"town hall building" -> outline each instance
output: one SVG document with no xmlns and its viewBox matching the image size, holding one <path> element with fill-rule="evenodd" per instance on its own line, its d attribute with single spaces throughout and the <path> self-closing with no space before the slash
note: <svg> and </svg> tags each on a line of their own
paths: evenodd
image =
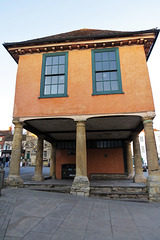
<svg viewBox="0 0 160 240">
<path fill-rule="evenodd" d="M 38 140 L 35 171 L 32 181 L 43 181 L 42 169 L 43 155 L 43 140 L 50 142 L 52 146 L 50 165 L 50 174 L 53 178 L 62 179 L 62 165 L 67 164 L 76 164 L 76 174 L 71 189 L 71 194 L 89 196 L 90 188 L 90 179 L 111 174 L 126 174 L 126 178 L 131 179 L 135 182 L 147 182 L 150 200 L 160 200 L 160 172 L 153 128 L 153 120 L 155 116 L 155 111 L 152 93 L 147 66 L 147 61 L 151 53 L 159 33 L 159 29 L 129 32 L 87 29 L 82 29 L 52 36 L 20 42 L 5 43 L 4 47 L 18 64 L 13 119 L 15 127 L 9 176 L 7 180 L 8 184 L 13 185 L 22 184 L 19 167 L 21 152 L 22 132 L 23 128 L 38 136 Z M 149 175 L 146 181 L 143 173 L 138 134 L 144 129 L 145 134 L 146 150 Z M 131 144 L 133 140 L 135 173 L 134 175 L 131 151 Z"/>
</svg>

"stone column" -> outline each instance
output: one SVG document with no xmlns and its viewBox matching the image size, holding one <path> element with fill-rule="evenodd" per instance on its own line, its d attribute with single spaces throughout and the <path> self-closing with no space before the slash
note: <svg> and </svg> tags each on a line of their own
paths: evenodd
<svg viewBox="0 0 160 240">
<path fill-rule="evenodd" d="M 146 178 L 144 176 L 143 172 L 142 163 L 140 149 L 139 138 L 139 134 L 136 132 L 132 134 L 133 140 L 133 145 L 134 155 L 134 159 L 135 171 L 134 182 L 139 182 L 143 183 L 146 182 Z"/>
<path fill-rule="evenodd" d="M 9 175 L 7 179 L 6 178 L 6 183 L 9 185 L 14 186 L 18 186 L 23 184 L 23 181 L 21 177 L 20 176 L 20 162 L 21 158 L 22 140 L 22 136 L 23 124 L 22 122 L 14 121 L 13 122 L 15 126 L 14 131 L 13 143 L 12 146 L 12 151 L 10 165 Z"/>
<path fill-rule="evenodd" d="M 52 143 L 51 146 L 51 150 L 50 165 L 50 177 L 53 179 L 55 179 L 55 175 L 56 163 L 56 143 Z"/>
<path fill-rule="evenodd" d="M 43 136 L 38 136 L 37 149 L 36 158 L 35 173 L 33 177 L 32 176 L 32 181 L 43 181 L 44 179 L 42 175 L 43 159 Z"/>
<path fill-rule="evenodd" d="M 126 147 L 126 151 L 127 163 L 128 177 L 126 178 L 131 179 L 133 179 L 134 175 L 133 168 L 133 163 L 132 156 L 131 147 L 131 143 L 128 141 L 125 142 Z"/>
<path fill-rule="evenodd" d="M 160 201 L 160 170 L 158 162 L 158 157 L 156 144 L 153 126 L 153 118 L 149 118 L 149 117 L 147 118 L 143 118 L 144 129 L 145 135 L 146 153 L 147 154 L 148 170 L 149 174 L 147 180 L 148 189 L 149 193 L 149 199 L 153 201 Z"/>
<path fill-rule="evenodd" d="M 80 121 L 76 122 L 76 176 L 74 179 L 71 189 L 71 194 L 85 196 L 89 196 L 90 185 L 89 182 L 87 175 L 87 160 L 86 141 L 86 136 L 85 125 L 85 121 Z"/>
</svg>

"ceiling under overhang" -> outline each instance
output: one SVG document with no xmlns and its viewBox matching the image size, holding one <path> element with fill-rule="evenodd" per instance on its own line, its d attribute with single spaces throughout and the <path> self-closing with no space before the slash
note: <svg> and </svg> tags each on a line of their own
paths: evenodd
<svg viewBox="0 0 160 240">
<path fill-rule="evenodd" d="M 94 139 L 94 140 L 103 139 L 127 139 L 131 138 L 132 132 L 136 131 L 140 131 L 144 128 L 141 119 L 141 117 L 137 116 L 116 116 L 114 117 L 96 117 L 87 119 L 86 124 L 86 136 L 87 140 Z M 58 118 L 56 119 L 40 119 L 26 120 L 24 123 L 24 128 L 32 132 L 37 135 L 44 135 L 45 139 L 50 142 L 54 141 L 67 140 L 76 140 L 76 122 L 72 119 L 67 118 L 67 119 Z"/>
</svg>

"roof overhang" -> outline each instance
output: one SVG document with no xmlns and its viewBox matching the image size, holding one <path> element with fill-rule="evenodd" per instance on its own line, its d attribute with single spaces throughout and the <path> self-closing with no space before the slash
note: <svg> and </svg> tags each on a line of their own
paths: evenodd
<svg viewBox="0 0 160 240">
<path fill-rule="evenodd" d="M 142 31 L 130 32 L 111 31 L 105 30 L 95 30 L 83 29 L 81 30 L 75 31 L 67 33 L 60 34 L 48 37 L 31 40 L 27 41 L 11 43 L 4 43 L 3 45 L 17 63 L 20 55 L 33 54 L 50 52 L 63 51 L 71 50 L 76 49 L 81 50 L 90 48 L 94 49 L 95 48 L 118 47 L 129 45 L 144 45 L 144 48 L 146 56 L 146 60 L 148 60 L 157 38 L 159 33 L 159 29 L 154 29 Z"/>
<path fill-rule="evenodd" d="M 112 140 L 124 140 L 131 139 L 132 132 L 140 132 L 143 128 L 143 124 L 140 116 L 136 116 L 130 115 L 123 116 L 119 116 L 97 117 L 92 117 L 86 120 L 86 134 L 87 140 L 105 140 L 103 139 Z M 27 130 L 32 132 L 37 135 L 41 135 L 49 142 L 69 140 L 76 140 L 76 124 L 74 120 L 70 118 L 52 118 L 50 119 L 36 119 L 28 120 L 24 121 L 23 127 Z"/>
</svg>

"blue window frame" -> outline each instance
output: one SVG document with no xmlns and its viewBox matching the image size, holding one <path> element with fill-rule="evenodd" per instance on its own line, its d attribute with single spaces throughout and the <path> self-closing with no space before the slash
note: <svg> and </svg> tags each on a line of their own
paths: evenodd
<svg viewBox="0 0 160 240">
<path fill-rule="evenodd" d="M 62 53 L 57 53 L 45 54 L 43 55 L 42 68 L 41 85 L 40 94 L 40 98 L 55 97 L 64 97 L 68 96 L 67 93 L 67 87 L 68 67 L 68 52 L 64 52 Z"/>
<path fill-rule="evenodd" d="M 100 49 L 92 50 L 92 69 L 93 89 L 93 95 L 108 94 L 114 94 L 123 93 L 122 89 L 121 78 L 120 68 L 119 57 L 119 53 L 118 48 L 108 48 L 106 49 Z"/>
</svg>

